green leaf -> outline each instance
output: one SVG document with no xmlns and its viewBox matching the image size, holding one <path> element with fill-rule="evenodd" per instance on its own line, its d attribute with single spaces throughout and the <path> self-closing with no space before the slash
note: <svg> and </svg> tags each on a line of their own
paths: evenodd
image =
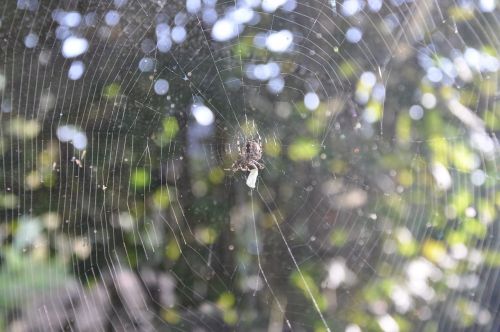
<svg viewBox="0 0 500 332">
<path fill-rule="evenodd" d="M 170 198 L 169 191 L 168 187 L 163 186 L 159 188 L 154 192 L 153 197 L 153 201 L 154 207 L 160 210 L 165 209 L 170 205 Z"/>
<path fill-rule="evenodd" d="M 309 139 L 302 138 L 295 141 L 289 146 L 288 150 L 288 154 L 291 160 L 296 161 L 310 160 L 311 159 L 319 154 L 320 150 L 319 144 L 316 141 Z"/>
<path fill-rule="evenodd" d="M 308 274 L 304 271 L 300 272 L 296 271 L 292 273 L 291 278 L 292 283 L 303 292 L 303 294 L 306 298 L 312 302 L 316 302 L 320 310 L 323 311 L 326 309 L 328 305 L 327 300 L 320 292 L 318 287 L 315 283 L 314 279 Z"/>
<path fill-rule="evenodd" d="M 161 131 L 158 136 L 155 137 L 155 143 L 159 145 L 160 146 L 165 146 L 165 145 L 170 143 L 177 134 L 179 132 L 180 128 L 178 122 L 176 118 L 172 116 L 169 116 L 164 119 L 162 123 L 162 127 Z"/>
<path fill-rule="evenodd" d="M 16 207 L 19 202 L 18 198 L 16 195 L 8 193 L 4 194 L 0 194 L 0 209 L 12 209 Z"/>
<path fill-rule="evenodd" d="M 150 174 L 146 169 L 142 168 L 137 168 L 133 173 L 131 177 L 131 184 L 137 189 L 142 190 L 150 184 Z"/>
<path fill-rule="evenodd" d="M 119 84 L 117 83 L 112 83 L 104 87 L 103 95 L 107 98 L 111 98 L 110 99 L 117 97 L 119 94 L 121 89 Z"/>
<path fill-rule="evenodd" d="M 45 293 L 52 288 L 59 287 L 69 280 L 69 276 L 63 263 L 53 260 L 49 262 L 43 262 L 35 260 L 29 256 L 20 254 L 19 252 L 10 248 L 6 248 L 3 250 L 5 261 L 0 270 L 0 308 L 9 310 L 25 303 L 38 294 Z"/>
</svg>

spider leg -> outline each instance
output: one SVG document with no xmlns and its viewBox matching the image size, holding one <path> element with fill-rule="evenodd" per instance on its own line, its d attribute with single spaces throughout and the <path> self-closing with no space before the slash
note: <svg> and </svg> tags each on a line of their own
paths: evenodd
<svg viewBox="0 0 500 332">
<path fill-rule="evenodd" d="M 237 142 L 237 146 L 238 154 L 241 155 L 241 151 L 240 138 L 238 134 Z"/>
<path fill-rule="evenodd" d="M 263 167 L 263 165 L 262 165 L 256 161 L 253 160 L 249 162 L 249 165 L 252 166 L 252 169 L 262 169 Z"/>
<path fill-rule="evenodd" d="M 265 167 L 265 165 L 256 161 L 255 160 L 255 164 L 259 167 L 257 168 L 264 169 Z"/>
<path fill-rule="evenodd" d="M 238 160 L 234 161 L 236 162 L 232 162 L 234 163 L 232 164 L 230 169 L 226 169 L 226 170 L 235 172 L 238 171 L 240 166 Z"/>
<path fill-rule="evenodd" d="M 251 164 L 254 168 L 255 169 L 263 169 L 264 167 L 264 165 L 260 163 L 259 162 L 254 160 L 254 161 L 251 162 Z"/>
</svg>

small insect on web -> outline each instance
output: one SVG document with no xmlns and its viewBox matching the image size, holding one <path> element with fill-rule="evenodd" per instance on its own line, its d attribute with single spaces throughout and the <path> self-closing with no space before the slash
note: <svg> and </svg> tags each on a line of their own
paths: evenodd
<svg viewBox="0 0 500 332">
<path fill-rule="evenodd" d="M 246 181 L 247 186 L 253 189 L 255 188 L 255 186 L 258 174 L 258 169 L 252 169 L 249 174 Z"/>
</svg>

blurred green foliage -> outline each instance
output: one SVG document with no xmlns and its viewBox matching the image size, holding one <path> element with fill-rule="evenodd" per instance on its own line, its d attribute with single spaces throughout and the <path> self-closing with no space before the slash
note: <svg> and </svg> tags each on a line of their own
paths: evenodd
<svg viewBox="0 0 500 332">
<path fill-rule="evenodd" d="M 171 306 L 151 305 L 166 323 L 177 326 L 187 321 L 185 313 L 196 310 L 219 317 L 232 330 L 263 330 L 275 323 L 291 322 L 293 329 L 325 331 L 320 314 L 335 332 L 354 326 L 364 331 L 381 331 L 395 323 L 401 331 L 425 331 L 494 328 L 498 321 L 492 308 L 496 303 L 484 293 L 500 294 L 500 287 L 487 279 L 500 269 L 498 226 L 498 145 L 486 148 L 500 127 L 497 73 L 484 73 L 467 64 L 461 54 L 467 51 L 447 24 L 485 33 L 481 39 L 471 39 L 469 48 L 497 58 L 498 54 L 491 30 L 483 29 L 475 7 L 452 3 L 438 3 L 447 19 L 437 20 L 438 12 L 433 12 L 436 31 L 429 31 L 414 45 L 404 38 L 397 40 L 397 51 L 386 49 L 377 37 L 394 39 L 382 16 L 358 23 L 365 28 L 366 45 L 336 44 L 349 19 L 317 38 L 318 48 L 331 50 L 333 56 L 319 66 L 313 53 L 271 54 L 253 43 L 260 27 L 248 27 L 230 47 L 218 54 L 225 70 L 209 71 L 213 63 L 180 79 L 172 74 L 170 99 L 148 99 L 153 76 L 143 75 L 132 90 L 126 81 L 99 82 L 100 93 L 108 102 L 90 101 L 85 116 L 59 113 L 60 120 L 45 124 L 42 116 L 32 117 L 14 112 L 1 114 L 0 151 L 2 158 L 0 209 L 3 215 L 0 225 L 0 329 L 8 324 L 9 314 L 21 304 L 73 280 L 82 280 L 85 287 L 101 282 L 87 267 L 106 270 L 114 261 L 139 273 L 150 270 L 175 276 L 177 298 Z M 260 171 L 256 190 L 251 191 L 244 185 L 246 174 L 226 171 L 238 156 L 235 140 L 262 135 L 264 170 Z M 288 87 L 280 94 L 265 93 L 264 84 L 243 82 L 245 91 L 226 88 L 226 80 L 245 75 L 243 63 L 264 63 L 274 59 L 279 65 Z M 83 152 L 55 138 L 51 125 L 63 121 L 87 124 L 85 131 L 91 143 Z M 201 130 L 189 110 L 199 83 L 207 84 L 206 101 L 220 122 Z M 453 68 L 455 82 L 430 82 L 427 70 L 419 61 L 423 54 L 432 68 Z M 302 99 L 311 86 L 321 87 L 321 104 L 313 111 L 307 109 Z M 366 51 L 371 48 L 388 58 L 387 63 L 378 66 Z M 159 58 L 159 68 L 184 68 L 171 58 Z M 186 52 L 180 61 L 192 62 L 197 52 Z M 206 77 L 221 79 L 221 85 L 204 82 Z M 147 100 L 147 107 L 132 107 L 137 100 Z M 118 120 L 121 111 L 132 119 Z M 122 95 L 132 102 L 120 104 Z M 260 24 L 270 24 L 268 14 Z"/>
</svg>

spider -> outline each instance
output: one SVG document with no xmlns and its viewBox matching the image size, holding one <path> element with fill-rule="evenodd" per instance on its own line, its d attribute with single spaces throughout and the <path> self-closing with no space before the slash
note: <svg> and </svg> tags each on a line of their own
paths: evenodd
<svg viewBox="0 0 500 332">
<path fill-rule="evenodd" d="M 245 142 L 244 146 L 242 146 L 239 139 L 237 141 L 238 157 L 232 166 L 230 170 L 234 172 L 241 171 L 250 171 L 253 169 L 263 169 L 266 167 L 258 161 L 262 159 L 262 143 L 260 137 L 257 140 L 253 139 L 249 139 Z"/>
</svg>

